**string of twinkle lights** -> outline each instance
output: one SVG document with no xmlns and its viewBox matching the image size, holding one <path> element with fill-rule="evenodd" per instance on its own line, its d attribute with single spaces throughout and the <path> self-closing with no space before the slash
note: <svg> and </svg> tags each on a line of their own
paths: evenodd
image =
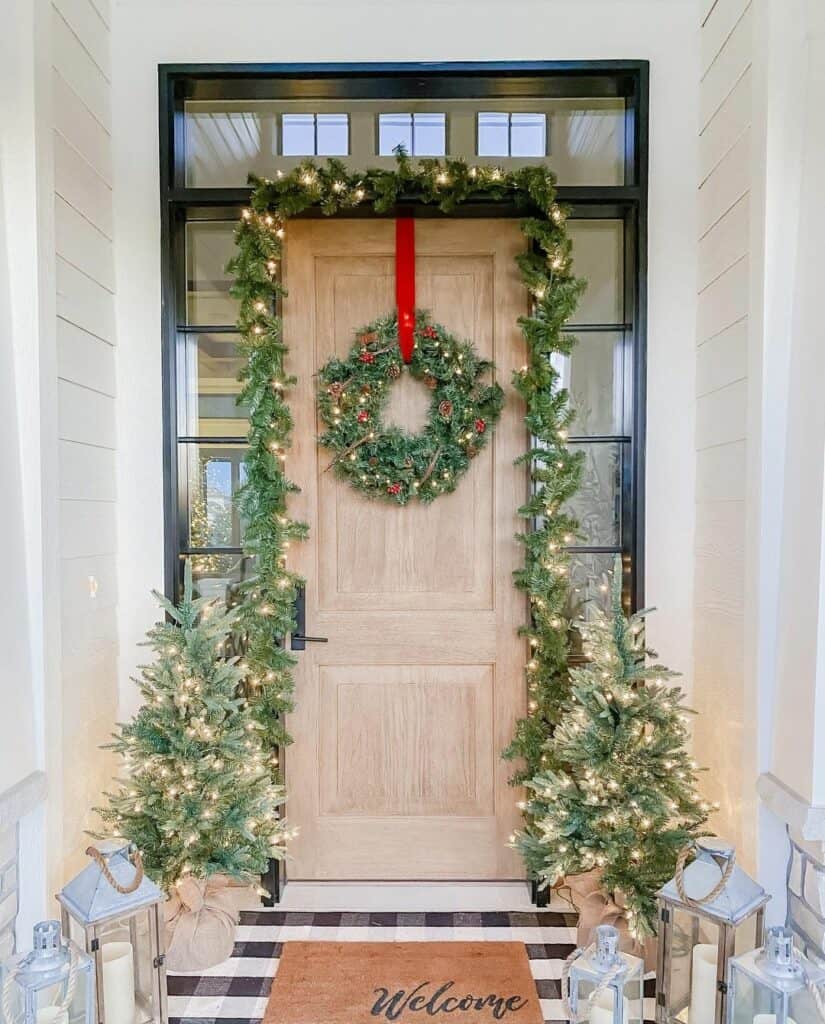
<svg viewBox="0 0 825 1024">
<path fill-rule="evenodd" d="M 256 715 L 272 745 L 288 742 L 282 715 L 293 708 L 292 655 L 274 641 L 292 630 L 294 602 L 301 579 L 288 568 L 289 545 L 306 537 L 307 525 L 290 518 L 287 498 L 296 489 L 284 471 L 293 425 L 288 402 L 296 381 L 284 368 L 287 354 L 279 309 L 285 293 L 279 272 L 290 218 L 315 206 L 329 216 L 367 205 L 377 214 L 391 214 L 396 208 L 426 204 L 448 215 L 463 203 L 508 203 L 522 218 L 521 227 L 527 246 L 517 259 L 521 278 L 533 301 L 530 313 L 519 320 L 527 357 L 512 383 L 526 405 L 524 421 L 532 444 L 518 461 L 530 469 L 530 495 L 517 511 L 525 526 L 519 538 L 524 548 L 524 564 L 514 575 L 514 583 L 529 599 L 530 613 L 522 632 L 530 651 L 525 666 L 529 705 L 504 756 L 517 762 L 512 782 L 520 784 L 541 770 L 543 748 L 568 688 L 568 595 L 570 562 L 567 548 L 576 536 L 577 524 L 564 507 L 580 485 L 582 455 L 567 448 L 572 413 L 552 357 L 569 355 L 575 340 L 563 331 L 586 284 L 573 273 L 571 243 L 566 230 L 567 209 L 556 201 L 555 177 L 545 166 L 529 166 L 511 172 L 450 159 L 413 161 L 399 152 L 394 169 L 350 173 L 341 161 L 305 162 L 289 173 L 278 171 L 274 179 L 252 179 L 251 203 L 243 210 L 236 237 L 237 250 L 228 268 L 234 277 L 233 294 L 241 303 L 238 324 L 246 359 L 240 400 L 250 411 L 245 483 L 237 500 L 246 523 L 245 554 L 256 559 L 256 577 L 242 584 L 238 629 L 248 638 L 244 666 Z"/>
</svg>

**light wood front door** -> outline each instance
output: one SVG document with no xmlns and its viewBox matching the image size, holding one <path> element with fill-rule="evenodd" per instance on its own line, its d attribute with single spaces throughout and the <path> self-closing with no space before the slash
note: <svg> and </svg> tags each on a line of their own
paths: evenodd
<svg viewBox="0 0 825 1024">
<path fill-rule="evenodd" d="M 525 707 L 524 640 L 516 634 L 526 615 L 524 597 L 514 589 L 511 574 L 521 561 L 516 509 L 526 496 L 526 473 L 512 461 L 527 445 L 521 402 L 510 386 L 512 371 L 524 362 L 524 344 L 516 323 L 528 305 L 513 259 L 524 243 L 517 224 L 508 220 L 418 220 L 416 227 L 416 302 L 455 335 L 471 340 L 479 353 L 494 360 L 507 401 L 494 435 L 452 494 L 403 508 L 366 499 L 327 470 L 331 455 L 316 444 L 320 427 L 315 407 L 315 373 L 334 354 L 345 356 L 358 328 L 394 309 L 394 224 L 392 220 L 290 222 L 285 256 L 285 337 L 290 348 L 290 368 L 300 380 L 292 399 L 296 430 L 286 472 L 303 490 L 290 503 L 295 516 L 310 523 L 310 540 L 294 547 L 289 564 L 306 577 L 306 633 L 329 637 L 297 654 L 296 707 L 287 724 L 295 742 L 286 753 L 289 822 L 300 828 L 287 869 L 289 878 L 311 880 L 509 879 L 523 876 L 518 856 L 505 845 L 518 820 L 517 793 L 507 784 L 508 766 L 499 757 Z M 387 418 L 415 430 L 425 417 L 431 393 L 404 373 L 391 394 Z"/>
</svg>

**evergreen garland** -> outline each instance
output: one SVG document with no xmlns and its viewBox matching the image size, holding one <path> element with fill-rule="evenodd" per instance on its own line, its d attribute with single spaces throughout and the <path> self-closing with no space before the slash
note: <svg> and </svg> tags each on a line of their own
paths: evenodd
<svg viewBox="0 0 825 1024">
<path fill-rule="evenodd" d="M 264 872 L 270 856 L 283 857 L 287 830 L 278 810 L 284 799 L 283 789 L 271 782 L 268 755 L 257 723 L 238 691 L 244 672 L 224 654 L 225 645 L 235 625 L 235 615 L 209 599 L 192 600 L 192 566 L 186 565 L 184 597 L 178 608 L 158 594 L 154 595 L 169 618 L 156 624 L 148 633 L 148 643 L 157 655 L 154 664 L 142 667 L 138 683 L 144 703 L 131 722 L 121 725 L 110 747 L 122 758 L 126 774 L 115 793 L 107 794 L 108 806 L 98 810 L 109 833 L 130 840 L 140 849 L 147 872 L 168 892 L 185 874 L 202 879 L 217 873 L 248 880 Z"/>
<path fill-rule="evenodd" d="M 417 313 L 414 346 L 408 372 L 432 391 L 428 422 L 416 435 L 384 422 L 383 415 L 392 385 L 406 371 L 399 352 L 397 319 L 395 315 L 379 319 L 357 333 L 356 340 L 345 359 L 332 358 L 319 372 L 318 397 L 319 411 L 327 428 L 319 443 L 336 453 L 332 463 L 336 473 L 365 495 L 404 505 L 414 498 L 428 504 L 441 494 L 452 492 L 471 461 L 485 445 L 503 405 L 503 393 L 499 385 L 482 383 L 493 364 L 479 357 L 470 343 L 457 341 L 442 326 L 429 323 L 425 313 Z"/>
<path fill-rule="evenodd" d="M 613 577 L 610 615 L 600 612 L 582 630 L 588 665 L 571 669 L 572 692 L 547 748 L 551 765 L 526 783 L 532 795 L 526 807 L 532 826 L 513 840 L 534 876 L 551 887 L 568 875 L 599 869 L 603 891 L 622 893 L 630 932 L 636 937 L 655 934 L 656 891 L 673 875 L 680 850 L 698 833 L 712 807 L 695 793 L 697 764 L 687 755 L 687 715 L 681 690 L 664 682 L 677 674 L 652 661 L 657 655 L 644 642 L 644 610 L 627 619 L 622 611 L 621 560 L 617 557 Z"/>
<path fill-rule="evenodd" d="M 515 574 L 515 583 L 530 599 L 530 621 L 522 631 L 530 646 L 527 677 L 529 708 L 504 756 L 525 761 L 512 780 L 518 785 L 541 771 L 546 740 L 557 720 L 568 686 L 568 622 L 565 617 L 570 559 L 565 549 L 576 536 L 577 524 L 562 508 L 580 485 L 582 455 L 570 452 L 566 442 L 572 414 L 550 357 L 569 353 L 575 340 L 562 333 L 586 284 L 573 274 L 570 242 L 565 229 L 566 210 L 555 201 L 555 177 L 545 166 L 527 166 L 509 173 L 495 167 L 469 165 L 461 160 L 421 160 L 415 164 L 401 151 L 394 170 L 373 169 L 353 175 L 340 160 L 330 159 L 323 166 L 307 160 L 287 175 L 279 171 L 276 179 L 252 179 L 253 191 L 237 232 L 237 253 L 228 267 L 235 277 L 233 295 L 240 300 L 239 326 L 249 361 L 242 398 L 251 408 L 247 482 L 241 494 L 241 510 L 247 522 L 246 553 L 257 557 L 257 577 L 243 586 L 241 620 L 248 638 L 250 672 L 256 712 L 275 742 L 288 742 L 280 716 L 292 706 L 291 656 L 275 642 L 293 628 L 293 603 L 300 580 L 286 569 L 287 544 L 306 536 L 307 526 L 288 517 L 286 498 L 294 488 L 283 471 L 292 423 L 285 400 L 295 381 L 284 376 L 284 346 L 277 304 L 285 293 L 278 276 L 288 218 L 317 206 L 328 216 L 369 205 L 379 215 L 407 205 L 426 204 L 448 214 L 465 202 L 508 202 L 525 215 L 520 227 L 532 247 L 517 258 L 523 282 L 533 298 L 531 314 L 519 320 L 527 350 L 525 366 L 515 374 L 514 384 L 526 405 L 525 424 L 535 443 L 519 460 L 530 468 L 531 498 L 517 510 L 527 525 L 520 537 L 525 549 L 524 567 Z"/>
</svg>

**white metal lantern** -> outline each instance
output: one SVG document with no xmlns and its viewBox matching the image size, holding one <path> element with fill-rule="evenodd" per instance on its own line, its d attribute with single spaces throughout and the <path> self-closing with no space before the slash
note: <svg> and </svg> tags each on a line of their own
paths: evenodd
<svg viewBox="0 0 825 1024">
<path fill-rule="evenodd" d="M 764 934 L 764 907 L 769 898 L 764 889 L 736 865 L 734 848 L 716 837 L 703 837 L 683 851 L 678 861 L 676 876 L 659 891 L 659 919 L 656 1020 L 660 1024 L 724 1024 L 726 1012 L 728 963 L 733 956 L 762 946 Z M 686 859 L 693 851 L 697 856 L 686 868 Z"/>
<path fill-rule="evenodd" d="M 619 934 L 615 926 L 601 925 L 595 929 L 595 943 L 579 954 L 569 967 L 568 984 L 569 1019 L 574 1024 L 579 1021 L 587 1021 L 591 1024 L 643 1024 L 643 961 L 636 957 L 619 952 Z"/>
<path fill-rule="evenodd" d="M 107 843 L 86 851 L 93 861 L 59 893 L 64 931 L 69 935 L 76 934 L 78 941 L 92 957 L 95 965 L 97 1016 L 98 1024 L 167 1024 L 163 897 L 161 890 L 144 874 L 140 856 L 131 844 Z"/>
<path fill-rule="evenodd" d="M 790 929 L 775 927 L 768 930 L 764 948 L 750 951 L 731 960 L 729 978 L 727 1024 L 809 1024 L 825 1022 L 825 996 L 819 987 L 825 982 L 825 972 L 793 948 L 793 937 Z"/>
<path fill-rule="evenodd" d="M 15 956 L 0 966 L 0 1018 L 4 1024 L 96 1024 L 94 979 L 92 961 L 73 943 L 63 941 L 59 921 L 43 921 L 33 928 L 33 946 L 31 952 Z"/>
</svg>

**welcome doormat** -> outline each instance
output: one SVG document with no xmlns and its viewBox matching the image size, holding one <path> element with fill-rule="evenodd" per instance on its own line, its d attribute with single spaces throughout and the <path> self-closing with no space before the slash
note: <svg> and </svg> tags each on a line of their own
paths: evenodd
<svg viewBox="0 0 825 1024">
<path fill-rule="evenodd" d="M 263 1024 L 440 1024 L 542 1024 L 543 1018 L 524 944 L 516 942 L 289 942 L 284 947 Z"/>
</svg>

